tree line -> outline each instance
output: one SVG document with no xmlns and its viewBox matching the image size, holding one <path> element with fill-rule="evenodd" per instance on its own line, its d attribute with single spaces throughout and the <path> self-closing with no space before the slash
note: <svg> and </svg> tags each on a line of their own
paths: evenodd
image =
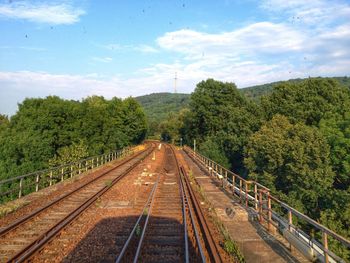
<svg viewBox="0 0 350 263">
<path fill-rule="evenodd" d="M 161 124 L 163 137 L 170 140 L 182 141 L 191 146 L 196 139 L 198 150 L 203 154 L 246 178 L 255 180 L 270 188 L 273 194 L 290 205 L 345 237 L 350 238 L 350 90 L 332 78 L 310 78 L 302 81 L 281 83 L 275 86 L 270 93 L 264 96 L 258 101 L 252 101 L 240 93 L 234 83 L 225 83 L 210 79 L 198 83 L 190 99 L 189 107 L 171 116 Z M 349 250 L 343 249 L 334 242 L 330 242 L 332 249 L 349 260 L 350 256 Z"/>
<path fill-rule="evenodd" d="M 50 96 L 45 98 L 28 98 L 18 105 L 18 111 L 10 118 L 0 114 L 0 180 L 74 161 L 88 156 L 97 155 L 143 141 L 147 132 L 147 124 L 145 115 L 141 107 L 135 99 L 129 98 L 122 100 L 116 97 L 110 100 L 97 96 L 87 97 L 81 101 L 65 100 L 55 96 Z"/>
</svg>

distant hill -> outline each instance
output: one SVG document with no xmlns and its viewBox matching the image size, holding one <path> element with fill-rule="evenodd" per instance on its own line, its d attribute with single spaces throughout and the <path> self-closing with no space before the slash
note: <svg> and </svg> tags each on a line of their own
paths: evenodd
<svg viewBox="0 0 350 263">
<path fill-rule="evenodd" d="M 152 94 L 136 97 L 135 98 L 143 107 L 146 115 L 149 121 L 150 129 L 150 133 L 152 136 L 157 129 L 157 125 L 161 122 L 166 119 L 169 114 L 172 113 L 179 112 L 183 108 L 187 107 L 189 103 L 190 94 L 172 93 L 154 93 Z"/>
<path fill-rule="evenodd" d="M 158 124 L 167 118 L 170 113 L 175 113 L 188 106 L 190 98 L 190 94 L 160 93 L 154 93 L 152 94 L 136 97 L 135 98 L 143 107 L 150 124 L 150 134 L 152 135 L 156 132 Z M 268 94 L 272 91 L 274 86 L 287 81 L 279 81 L 276 82 L 239 89 L 241 93 L 250 99 L 255 101 L 259 101 L 260 97 Z M 337 80 L 342 84 L 350 89 L 350 77 L 333 77 Z M 286 82 L 300 82 L 305 79 L 291 79 Z"/>
<path fill-rule="evenodd" d="M 240 89 L 241 93 L 243 94 L 247 97 L 255 101 L 259 101 L 260 97 L 268 94 L 272 92 L 274 86 L 284 82 L 288 82 L 297 83 L 302 81 L 306 79 L 302 79 L 298 78 L 299 79 L 292 79 L 285 81 L 280 81 L 266 84 L 253 86 L 245 88 Z M 349 88 L 350 90 L 350 77 L 334 77 L 332 78 L 338 81 L 343 85 Z"/>
</svg>

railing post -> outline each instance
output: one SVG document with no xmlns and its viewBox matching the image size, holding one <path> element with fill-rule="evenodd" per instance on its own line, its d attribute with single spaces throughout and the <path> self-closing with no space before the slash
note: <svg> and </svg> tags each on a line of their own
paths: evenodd
<svg viewBox="0 0 350 263">
<path fill-rule="evenodd" d="M 228 174 L 226 169 L 225 172 L 225 184 L 224 188 L 226 188 L 228 181 L 228 177 L 227 179 Z"/>
<path fill-rule="evenodd" d="M 70 169 L 70 178 L 74 177 L 73 176 L 73 166 L 71 164 Z"/>
<path fill-rule="evenodd" d="M 78 171 L 79 169 L 78 174 L 81 174 L 81 162 L 79 162 L 78 167 Z"/>
<path fill-rule="evenodd" d="M 19 197 L 20 199 L 22 195 L 23 185 L 23 178 L 21 178 L 20 180 L 19 189 L 20 187 L 19 192 Z"/>
<path fill-rule="evenodd" d="M 235 179 L 236 179 L 235 175 L 232 175 L 232 194 L 235 195 Z"/>
<path fill-rule="evenodd" d="M 88 160 L 85 160 L 85 171 L 89 170 L 88 169 Z"/>
<path fill-rule="evenodd" d="M 328 248 L 328 236 L 326 232 L 324 230 L 322 233 L 322 237 L 324 249 L 324 259 L 325 263 L 329 263 Z"/>
<path fill-rule="evenodd" d="M 52 186 L 52 185 L 53 172 L 51 169 L 49 177 L 50 179 L 49 185 Z"/>
<path fill-rule="evenodd" d="M 267 198 L 268 214 L 268 231 L 271 231 L 272 230 L 271 226 L 272 224 L 271 222 L 272 218 L 271 203 L 270 193 L 268 190 L 267 194 Z"/>
<path fill-rule="evenodd" d="M 239 195 L 240 201 L 242 204 L 242 180 L 240 177 L 239 182 Z"/>
<path fill-rule="evenodd" d="M 61 181 L 65 180 L 64 179 L 64 168 L 62 168 L 61 171 Z"/>
<path fill-rule="evenodd" d="M 262 201 L 263 202 L 262 192 L 260 189 L 259 194 L 259 222 L 262 223 L 263 221 L 263 205 Z"/>
<path fill-rule="evenodd" d="M 39 188 L 39 172 L 36 177 L 36 192 L 38 192 Z"/>
<path fill-rule="evenodd" d="M 258 188 L 256 183 L 254 183 L 254 193 L 255 205 L 255 209 L 257 213 L 258 211 Z"/>
<path fill-rule="evenodd" d="M 248 194 L 249 182 L 247 181 L 245 181 L 245 203 L 246 207 L 248 207 L 248 203 L 249 199 L 248 198 Z"/>
<path fill-rule="evenodd" d="M 293 222 L 292 213 L 290 209 L 288 211 L 288 222 L 289 226 L 288 224 L 288 229 L 291 234 L 292 231 L 292 226 Z M 289 246 L 291 253 L 293 249 L 293 248 L 291 243 L 289 241 Z"/>
</svg>

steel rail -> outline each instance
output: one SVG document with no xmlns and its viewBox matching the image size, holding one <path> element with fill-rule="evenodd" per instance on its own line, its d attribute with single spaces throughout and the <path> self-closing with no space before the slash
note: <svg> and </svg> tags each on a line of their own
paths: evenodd
<svg viewBox="0 0 350 263">
<path fill-rule="evenodd" d="M 216 262 L 223 262 L 220 255 L 218 248 L 209 229 L 209 227 L 198 200 L 194 193 L 190 183 L 188 179 L 188 176 L 183 166 L 180 166 L 177 159 L 175 151 L 173 147 L 171 147 L 175 157 L 180 176 L 184 181 L 184 185 L 185 184 L 189 194 L 190 199 L 193 205 L 194 210 L 198 220 L 197 221 L 201 229 L 202 235 L 211 261 Z M 204 252 L 201 248 L 201 244 L 199 239 L 199 235 L 197 233 L 196 238 L 197 242 L 201 254 L 202 260 L 205 259 Z M 191 219 L 194 224 L 194 218 L 191 212 L 191 207 L 188 203 Z M 195 223 L 194 225 L 195 233 L 197 232 Z M 183 176 L 181 177 L 181 173 Z"/>
<path fill-rule="evenodd" d="M 185 248 L 185 262 L 188 263 L 189 261 L 188 244 L 188 232 L 187 227 L 186 210 L 185 195 L 183 185 L 181 179 L 180 182 L 180 189 L 182 200 L 182 208 L 183 218 L 184 230 Z M 187 202 L 189 201 L 187 200 L 186 200 Z"/>
<path fill-rule="evenodd" d="M 150 147 L 141 152 L 137 154 L 127 158 L 120 163 L 119 163 L 114 167 L 104 172 L 95 178 L 89 181 L 68 193 L 52 201 L 46 205 L 23 217 L 2 229 L 0 229 L 0 237 L 15 229 L 37 215 L 63 200 L 72 195 L 76 193 L 87 186 L 95 182 L 107 174 L 115 170 L 125 164 L 129 162 L 130 160 L 135 158 L 141 155 L 150 149 L 151 145 Z"/>
<path fill-rule="evenodd" d="M 184 168 L 181 165 L 180 169 L 183 175 L 184 180 L 186 185 L 189 192 L 190 197 L 193 204 L 194 209 L 198 219 L 199 225 L 201 229 L 203 234 L 203 238 L 206 244 L 206 249 L 207 249 L 209 253 L 208 253 L 211 258 L 211 261 L 218 262 L 223 262 L 220 256 L 220 254 L 217 246 L 209 229 L 209 227 L 198 200 L 195 194 L 194 193 L 192 188 L 188 179 L 188 176 Z"/>
<path fill-rule="evenodd" d="M 120 180 L 132 170 L 144 159 L 151 153 L 155 146 L 152 147 L 143 152 L 146 153 L 142 158 L 132 165 L 125 171 L 111 182 L 111 186 L 107 185 L 88 199 L 82 204 L 72 212 L 44 233 L 38 238 L 32 242 L 10 259 L 9 262 L 23 262 L 29 259 L 29 258 L 46 244 L 60 232 L 64 228 L 81 214 L 97 200 L 101 196 L 111 188 L 115 184 Z"/>
<path fill-rule="evenodd" d="M 193 214 L 192 209 L 192 208 L 189 203 L 185 188 L 183 180 L 183 173 L 180 174 L 181 180 L 180 179 L 181 184 L 181 188 L 184 189 L 184 198 L 186 198 L 187 202 L 188 210 L 190 215 L 191 223 L 193 227 L 195 235 L 195 238 L 198 245 L 199 251 L 201 256 L 202 262 L 206 262 L 206 260 L 202 246 L 200 240 L 198 231 L 195 223 Z"/>
<path fill-rule="evenodd" d="M 187 227 L 186 210 L 186 206 L 185 199 L 187 200 L 187 204 L 188 206 L 188 202 L 186 194 L 183 187 L 182 186 L 180 168 L 179 163 L 176 157 L 176 154 L 174 148 L 170 145 L 169 145 L 174 157 L 176 169 L 179 176 L 179 181 L 180 193 L 182 197 L 182 208 L 184 227 L 185 249 L 185 257 L 186 263 L 190 262 L 189 261 L 189 257 L 188 240 L 188 231 Z M 199 243 L 197 239 L 197 237 L 196 235 L 196 239 L 199 249 L 200 247 L 200 252 L 202 252 L 200 241 Z M 195 228 L 195 225 L 193 225 L 193 228 Z"/>
<path fill-rule="evenodd" d="M 153 200 L 155 195 L 155 191 L 158 185 L 159 177 L 158 175 L 158 178 L 155 184 L 152 189 L 151 193 L 150 193 L 146 202 L 142 210 L 140 215 L 128 237 L 127 241 L 125 242 L 121 252 L 119 254 L 115 262 L 117 263 L 121 262 L 122 259 L 126 251 L 135 232 L 144 214 L 144 212 L 147 207 L 152 205 L 153 204 Z M 148 210 L 148 217 L 150 213 L 150 210 Z"/>
<path fill-rule="evenodd" d="M 153 207 L 155 194 L 157 187 L 159 179 L 159 175 L 158 178 L 152 198 L 149 206 L 149 210 L 147 214 L 147 215 L 143 229 L 138 245 L 133 262 L 133 263 L 137 263 L 137 259 L 138 260 L 142 245 L 142 243 L 144 239 L 145 232 L 148 225 L 149 217 L 151 213 L 152 207 Z"/>
</svg>

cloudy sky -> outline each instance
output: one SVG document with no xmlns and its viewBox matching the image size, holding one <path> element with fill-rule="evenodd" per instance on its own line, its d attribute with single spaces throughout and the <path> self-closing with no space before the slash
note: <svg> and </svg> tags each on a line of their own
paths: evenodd
<svg viewBox="0 0 350 263">
<path fill-rule="evenodd" d="M 14 115 L 18 103 L 26 97 L 41 97 L 56 95 L 71 99 L 78 99 L 95 94 L 111 98 L 143 95 L 155 92 L 172 92 L 174 88 L 174 76 L 177 71 L 177 91 L 185 93 L 191 93 L 199 81 L 210 78 L 237 83 L 238 88 L 292 78 L 314 76 L 350 76 L 350 1 L 340 0 L 215 0 L 171 0 L 118 0 L 100 1 L 84 0 L 40 1 L 0 0 L 0 113 Z"/>
</svg>

